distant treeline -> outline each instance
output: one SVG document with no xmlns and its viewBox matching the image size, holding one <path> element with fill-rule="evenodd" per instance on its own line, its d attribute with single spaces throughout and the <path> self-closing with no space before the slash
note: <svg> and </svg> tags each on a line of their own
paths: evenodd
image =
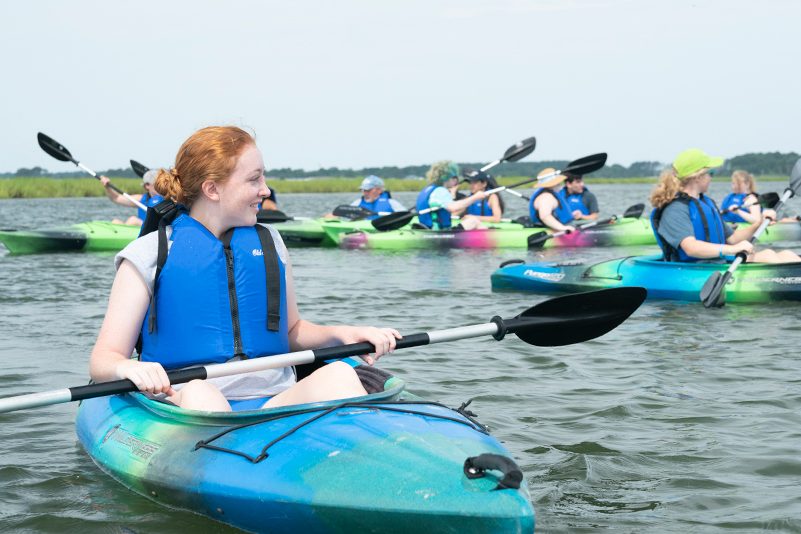
<svg viewBox="0 0 801 534">
<path fill-rule="evenodd" d="M 424 176 L 429 164 L 401 167 L 391 166 L 356 169 L 324 168 L 312 171 L 288 168 L 269 169 L 267 175 L 272 178 L 298 179 L 303 178 L 336 177 L 352 178 L 374 174 L 384 178 L 419 178 Z M 789 175 L 791 168 L 799 158 L 799 154 L 793 152 L 789 153 L 770 152 L 743 154 L 726 160 L 721 172 L 727 173 L 737 169 L 742 169 L 757 175 Z M 665 168 L 667 164 L 655 161 L 639 161 L 627 166 L 616 164 L 608 165 L 592 174 L 596 177 L 617 178 L 628 178 L 656 176 Z M 561 160 L 505 163 L 490 171 L 496 176 L 533 176 L 546 167 L 562 168 L 569 162 Z M 40 167 L 18 169 L 15 173 L 0 173 L 0 178 L 31 177 L 66 178 L 86 177 L 82 171 L 52 173 Z M 136 174 L 129 168 L 103 170 L 102 173 L 108 176 L 137 178 Z M 463 169 L 478 169 L 487 163 L 459 163 Z"/>
</svg>

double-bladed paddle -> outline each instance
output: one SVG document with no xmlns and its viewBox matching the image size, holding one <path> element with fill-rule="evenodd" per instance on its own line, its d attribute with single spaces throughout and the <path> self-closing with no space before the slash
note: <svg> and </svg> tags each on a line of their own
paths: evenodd
<svg viewBox="0 0 801 534">
<path fill-rule="evenodd" d="M 644 204 L 640 203 L 631 206 L 621 215 L 614 215 L 606 219 L 593 221 L 589 223 L 579 226 L 575 230 L 575 232 L 581 232 L 591 227 L 607 225 L 612 223 L 621 218 L 640 218 L 645 207 Z M 561 231 L 553 233 L 541 232 L 533 234 L 528 237 L 528 248 L 541 248 L 547 240 L 556 237 L 562 236 L 573 232 L 565 231 Z"/>
<path fill-rule="evenodd" d="M 419 212 L 415 210 L 397 212 L 376 218 L 372 222 L 373 227 L 379 231 L 387 231 L 397 229 L 402 227 L 409 223 L 415 215 L 423 214 L 435 210 L 435 208 L 430 208 Z M 508 161 L 512 162 L 520 160 L 533 152 L 536 146 L 536 137 L 530 137 L 519 142 L 511 146 L 507 149 L 502 157 L 483 166 L 480 171 L 485 172 L 503 162 Z M 507 187 L 501 187 L 488 191 L 491 192 L 502 191 L 514 187 L 528 183 L 533 180 L 529 180 Z"/>
<path fill-rule="evenodd" d="M 268 210 L 262 209 L 257 214 L 257 223 L 266 223 L 270 224 L 291 221 L 301 221 L 312 220 L 308 217 L 296 217 L 290 216 L 279 210 Z"/>
<path fill-rule="evenodd" d="M 571 162 L 562 170 L 556 170 L 545 175 L 535 177 L 507 186 L 503 186 L 485 191 L 487 195 L 517 187 L 537 181 L 544 181 L 562 173 L 587 174 L 601 168 L 605 165 L 607 157 L 607 153 L 600 153 L 577 159 Z M 408 223 L 414 216 L 431 212 L 443 208 L 429 208 L 416 212 L 398 212 L 372 220 L 372 224 L 378 231 L 384 231 L 393 230 L 401 227 Z"/>
<path fill-rule="evenodd" d="M 408 335 L 397 341 L 396 349 L 409 348 L 450 341 L 491 335 L 498 341 L 511 332 L 528 344 L 539 346 L 560 346 L 583 342 L 600 336 L 612 330 L 628 318 L 645 301 L 646 289 L 638 287 L 622 287 L 560 297 L 545 301 L 526 310 L 514 318 L 506 319 L 496 316 L 488 323 Z M 171 384 L 185 383 L 191 380 L 212 378 L 349 357 L 375 352 L 375 346 L 363 342 L 339 346 L 309 350 L 167 372 Z M 136 385 L 126 379 L 0 399 L 0 412 L 6 412 L 137 391 Z"/>
<path fill-rule="evenodd" d="M 738 211 L 739 210 L 749 208 L 754 205 L 758 204 L 765 208 L 774 209 L 780 199 L 778 194 L 774 192 L 767 192 L 769 193 L 759 194 L 756 202 L 747 202 L 741 205 L 728 208 L 720 211 L 721 215 Z"/>
<path fill-rule="evenodd" d="M 68 149 L 53 139 L 41 132 L 37 134 L 38 144 L 45 152 L 60 161 L 70 161 L 83 170 L 100 181 L 100 176 L 94 171 L 90 169 L 75 159 L 73 157 Z M 105 186 L 123 196 L 138 207 L 147 210 L 146 206 L 118 188 L 109 181 Z"/>
<path fill-rule="evenodd" d="M 377 212 L 360 206 L 344 205 L 339 205 L 333 210 L 332 214 L 335 216 L 352 220 L 358 220 L 375 215 L 387 215 L 389 212 Z"/>
<path fill-rule="evenodd" d="M 131 159 L 130 162 L 131 167 L 134 171 L 139 177 L 144 177 L 144 174 L 150 170 L 150 168 L 146 166 L 135 160 Z"/>
<path fill-rule="evenodd" d="M 743 250 L 736 255 L 733 262 L 725 272 L 715 271 L 707 280 L 701 290 L 700 295 L 701 301 L 706 308 L 715 307 L 722 307 L 725 303 L 725 287 L 740 264 L 746 260 L 747 254 Z M 774 209 L 778 212 L 787 200 L 796 194 L 801 186 L 801 158 L 795 164 L 791 171 L 788 187 L 784 191 Z M 771 221 L 765 218 L 749 240 L 752 244 L 765 230 Z"/>
</svg>

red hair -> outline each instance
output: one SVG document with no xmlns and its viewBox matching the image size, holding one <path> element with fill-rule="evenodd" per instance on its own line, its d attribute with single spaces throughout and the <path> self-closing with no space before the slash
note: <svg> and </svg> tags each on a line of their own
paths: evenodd
<svg viewBox="0 0 801 534">
<path fill-rule="evenodd" d="M 200 194 L 202 183 L 208 180 L 223 184 L 234 170 L 238 158 L 247 147 L 255 144 L 254 138 L 247 132 L 240 128 L 232 126 L 211 126 L 197 131 L 183 143 L 177 154 L 174 167 L 170 170 L 160 169 L 154 184 L 155 190 L 165 197 L 190 207 Z"/>
</svg>

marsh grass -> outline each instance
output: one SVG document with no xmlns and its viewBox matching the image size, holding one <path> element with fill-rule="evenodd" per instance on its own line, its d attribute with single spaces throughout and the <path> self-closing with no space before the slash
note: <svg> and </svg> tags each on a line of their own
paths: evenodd
<svg viewBox="0 0 801 534">
<path fill-rule="evenodd" d="M 93 197 L 104 196 L 104 190 L 95 178 L 62 179 L 46 178 L 23 178 L 0 179 L 0 199 L 21 198 Z M 291 179 L 275 179 L 268 176 L 267 182 L 278 194 L 297 193 L 328 193 L 357 192 L 362 178 L 335 178 Z M 397 179 L 385 179 L 389 191 L 420 191 L 425 185 L 425 180 Z M 656 177 L 628 178 L 597 178 L 589 177 L 585 180 L 588 185 L 597 184 L 615 184 L 656 183 Z M 142 193 L 141 180 L 132 178 L 112 178 L 112 183 L 129 194 Z M 530 177 L 505 177 L 497 179 L 500 185 L 509 185 L 525 180 Z M 779 176 L 759 176 L 758 182 L 787 181 L 787 177 Z M 717 182 L 727 182 L 730 178 L 724 175 L 713 178 Z M 532 187 L 527 185 L 522 188 Z"/>
</svg>

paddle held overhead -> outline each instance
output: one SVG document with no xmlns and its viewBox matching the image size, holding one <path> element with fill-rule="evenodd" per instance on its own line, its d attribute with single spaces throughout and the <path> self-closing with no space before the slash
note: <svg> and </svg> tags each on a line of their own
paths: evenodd
<svg viewBox="0 0 801 534">
<path fill-rule="evenodd" d="M 60 161 L 70 161 L 83 170 L 100 181 L 100 176 L 94 171 L 84 165 L 75 159 L 73 157 L 68 149 L 53 139 L 41 132 L 37 134 L 38 144 L 46 153 Z M 148 209 L 145 205 L 133 198 L 109 182 L 106 186 L 124 197 L 143 210 Z"/>
</svg>

